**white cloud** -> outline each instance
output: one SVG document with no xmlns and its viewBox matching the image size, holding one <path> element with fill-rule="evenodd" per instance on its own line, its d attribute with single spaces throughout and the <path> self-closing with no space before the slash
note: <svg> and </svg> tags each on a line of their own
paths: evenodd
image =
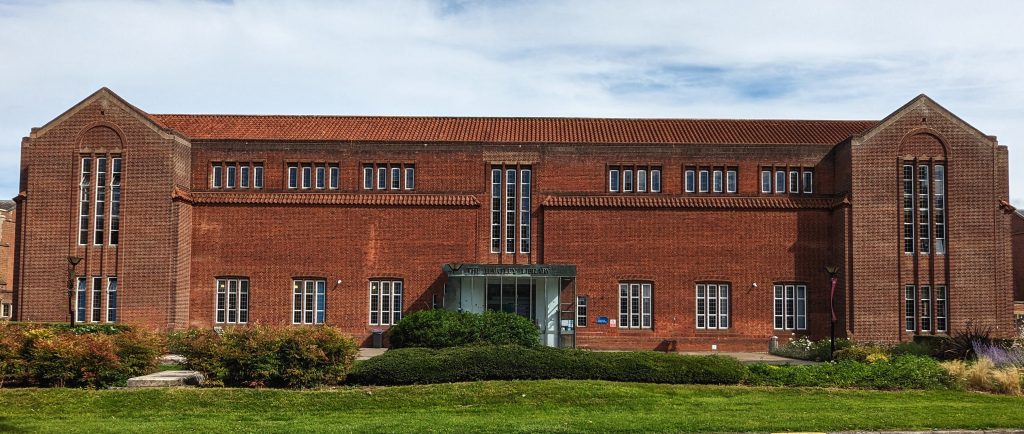
<svg viewBox="0 0 1024 434">
<path fill-rule="evenodd" d="M 105 2 L 0 3 L 0 155 L 0 198 L 16 195 L 19 139 L 103 85 L 149 112 L 604 116 L 804 118 L 879 119 L 921 92 L 928 94 L 966 120 L 1011 147 L 1011 191 L 1014 203 L 1024 207 L 1024 106 L 1024 83 L 1017 76 L 1024 67 L 1024 31 L 1018 23 L 1024 4 L 1017 2 L 988 2 L 964 7 L 963 3 L 924 1 L 774 2 L 581 1 L 571 2 L 369 2 Z"/>
</svg>

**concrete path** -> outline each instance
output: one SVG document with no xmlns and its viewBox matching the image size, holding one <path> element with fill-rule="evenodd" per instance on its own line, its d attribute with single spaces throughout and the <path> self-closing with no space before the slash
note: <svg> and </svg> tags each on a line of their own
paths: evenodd
<svg viewBox="0 0 1024 434">
<path fill-rule="evenodd" d="M 820 363 L 818 362 L 796 359 L 787 358 L 767 353 L 741 352 L 681 352 L 678 354 L 695 355 L 716 355 L 727 356 L 735 358 L 741 362 L 749 364 L 756 363 L 763 363 L 773 365 L 781 365 L 785 364 L 800 365 L 808 365 Z"/>
<path fill-rule="evenodd" d="M 196 371 L 163 371 L 155 373 L 132 378 L 128 380 L 127 387 L 131 388 L 154 387 L 170 387 L 193 386 L 201 385 L 204 379 L 202 374 Z"/>
<path fill-rule="evenodd" d="M 359 348 L 356 360 L 366 360 L 371 358 L 382 354 L 387 351 L 387 348 Z"/>
</svg>

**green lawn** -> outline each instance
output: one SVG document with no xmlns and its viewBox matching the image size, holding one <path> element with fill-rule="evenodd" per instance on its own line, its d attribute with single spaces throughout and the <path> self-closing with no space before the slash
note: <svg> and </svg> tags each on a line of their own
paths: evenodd
<svg viewBox="0 0 1024 434">
<path fill-rule="evenodd" d="M 418 386 L 360 388 L 313 391 L 229 389 L 87 390 L 67 389 L 0 389 L 0 432 L 240 432 L 317 432 L 332 431 L 473 432 L 740 431 L 791 431 L 927 429 L 1024 427 L 1024 398 L 949 391 L 882 392 L 843 390 L 766 388 L 726 386 L 683 386 L 583 381 L 543 381 L 485 382 Z"/>
</svg>

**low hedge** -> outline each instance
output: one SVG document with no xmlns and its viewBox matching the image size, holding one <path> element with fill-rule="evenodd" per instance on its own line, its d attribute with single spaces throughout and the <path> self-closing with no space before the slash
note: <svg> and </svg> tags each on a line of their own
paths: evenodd
<svg viewBox="0 0 1024 434">
<path fill-rule="evenodd" d="M 869 363 L 847 360 L 838 362 L 809 365 L 787 365 L 779 366 L 756 364 L 749 366 L 749 375 L 746 382 L 752 385 L 820 387 L 858 388 L 886 390 L 919 389 L 945 389 L 954 387 L 955 379 L 936 361 L 929 357 L 905 355 L 890 359 L 882 359 Z"/>
<path fill-rule="evenodd" d="M 388 336 L 392 348 L 422 347 L 427 348 L 442 348 L 481 344 L 498 345 L 517 345 L 530 347 L 539 345 L 540 335 L 538 327 L 528 319 L 513 313 L 491 311 L 487 311 L 482 314 L 452 311 L 443 309 L 435 309 L 415 312 L 405 317 L 389 329 Z"/>
<path fill-rule="evenodd" d="M 596 352 L 540 347 L 525 348 L 513 345 L 490 346 L 480 345 L 440 349 L 412 348 L 392 350 L 357 365 L 349 375 L 348 383 L 366 385 L 389 385 L 422 384 L 490 380 L 578 379 L 683 384 L 738 384 L 743 380 L 747 372 L 745 367 L 733 358 L 716 356 L 684 356 L 651 352 Z"/>
<path fill-rule="evenodd" d="M 186 357 L 185 368 L 202 372 L 210 385 L 220 384 L 241 387 L 314 387 L 339 384 L 344 380 L 356 357 L 358 349 L 354 341 L 344 335 L 337 329 L 329 326 L 278 328 L 252 326 L 231 329 L 219 334 L 211 330 L 191 330 L 173 334 L 171 338 L 171 351 Z"/>
<path fill-rule="evenodd" d="M 110 329 L 98 329 L 88 330 L 33 324 L 0 325 L 0 387 L 4 384 L 68 387 L 87 387 L 96 388 L 123 385 L 128 378 L 156 371 L 158 364 L 158 357 L 162 354 L 163 342 L 160 336 L 124 327 L 112 333 Z"/>
</svg>

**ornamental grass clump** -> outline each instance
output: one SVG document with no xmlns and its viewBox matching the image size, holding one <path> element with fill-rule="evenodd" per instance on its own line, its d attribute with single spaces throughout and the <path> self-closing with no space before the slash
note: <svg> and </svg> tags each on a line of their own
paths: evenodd
<svg viewBox="0 0 1024 434">
<path fill-rule="evenodd" d="M 1017 367 L 999 367 L 991 360 L 986 357 L 982 357 L 973 362 L 967 362 L 958 360 L 945 362 L 941 364 L 956 381 L 958 386 L 971 390 L 1012 395 L 1022 395 L 1021 377 L 1022 373 Z"/>
</svg>

